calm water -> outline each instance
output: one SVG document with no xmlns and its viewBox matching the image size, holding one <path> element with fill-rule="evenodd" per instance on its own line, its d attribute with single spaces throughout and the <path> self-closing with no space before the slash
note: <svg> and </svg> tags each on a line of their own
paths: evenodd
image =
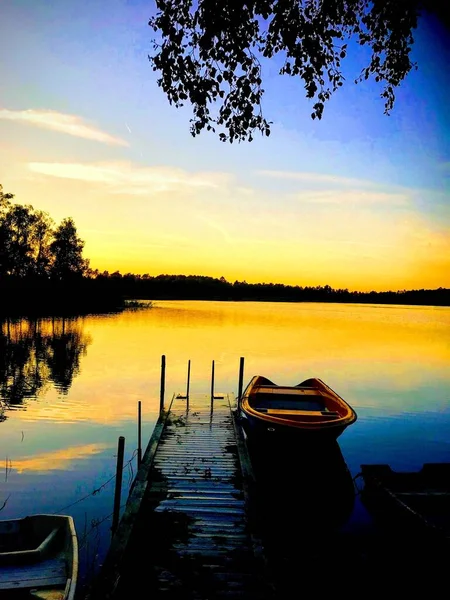
<svg viewBox="0 0 450 600">
<path fill-rule="evenodd" d="M 354 407 L 359 418 L 337 441 L 352 476 L 358 475 L 362 463 L 388 463 L 395 469 L 419 469 L 424 462 L 450 462 L 450 308 L 322 304 L 249 303 L 157 301 L 151 309 L 108 316 L 92 316 L 71 320 L 48 320 L 2 324 L 0 335 L 0 397 L 7 406 L 0 420 L 0 508 L 0 519 L 15 518 L 38 512 L 64 513 L 73 515 L 79 536 L 82 582 L 87 581 L 105 553 L 110 537 L 118 436 L 125 436 L 125 471 L 122 502 L 126 501 L 127 489 L 136 471 L 137 407 L 141 400 L 144 450 L 157 419 L 159 407 L 161 355 L 166 355 L 166 401 L 186 387 L 187 365 L 191 360 L 191 392 L 209 392 L 213 359 L 215 364 L 215 391 L 238 393 L 239 357 L 245 357 L 244 385 L 254 374 L 261 374 L 279 384 L 294 385 L 309 377 L 320 377 Z M 367 516 L 357 501 L 346 526 L 364 526 Z"/>
</svg>

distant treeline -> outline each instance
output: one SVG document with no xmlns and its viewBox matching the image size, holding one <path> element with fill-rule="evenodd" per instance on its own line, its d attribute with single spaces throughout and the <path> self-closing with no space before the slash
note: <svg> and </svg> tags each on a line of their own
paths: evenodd
<svg viewBox="0 0 450 600">
<path fill-rule="evenodd" d="M 128 300 L 201 300 L 246 301 L 368 303 L 388 304 L 450 306 L 450 289 L 443 288 L 377 292 L 362 292 L 345 289 L 334 289 L 329 286 L 290 286 L 282 284 L 260 283 L 253 284 L 242 281 L 228 282 L 223 277 L 219 279 L 206 276 L 164 275 L 153 276 L 90 271 L 87 275 L 64 281 L 57 281 L 45 278 L 0 277 L 0 316 L 27 315 L 70 315 L 100 312 L 114 312 L 123 310 Z"/>
<path fill-rule="evenodd" d="M 102 272 L 91 272 L 99 289 L 104 291 L 109 290 L 115 295 L 122 295 L 129 298 L 160 300 L 165 299 L 251 301 L 323 302 L 346 302 L 450 306 L 450 289 L 440 288 L 432 290 L 425 289 L 378 292 L 374 291 L 366 292 L 350 291 L 346 289 L 333 289 L 329 285 L 321 286 L 307 287 L 267 283 L 228 282 L 225 278 L 216 278 L 194 275 L 170 275 L 164 274 L 156 276 L 114 273 Z"/>
</svg>

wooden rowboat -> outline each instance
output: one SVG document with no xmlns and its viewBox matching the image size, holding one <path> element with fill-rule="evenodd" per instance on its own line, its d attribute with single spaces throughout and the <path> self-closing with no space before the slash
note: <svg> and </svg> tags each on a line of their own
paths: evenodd
<svg viewBox="0 0 450 600">
<path fill-rule="evenodd" d="M 310 378 L 295 386 L 279 386 L 262 376 L 254 376 L 249 383 L 238 402 L 238 416 L 248 436 L 279 437 L 294 436 L 300 440 L 336 440 L 348 426 L 355 422 L 357 418 L 356 413 L 350 405 L 320 379 Z"/>
<path fill-rule="evenodd" d="M 37 598 L 43 600 L 74 600 L 78 573 L 78 543 L 72 516 L 37 514 L 18 519 L 0 521 L 0 599 Z"/>
</svg>

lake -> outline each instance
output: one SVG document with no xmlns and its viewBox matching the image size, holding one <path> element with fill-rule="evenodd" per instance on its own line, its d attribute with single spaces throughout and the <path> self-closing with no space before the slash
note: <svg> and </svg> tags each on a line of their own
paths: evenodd
<svg viewBox="0 0 450 600">
<path fill-rule="evenodd" d="M 81 584 L 87 582 L 104 557 L 110 538 L 118 437 L 125 436 L 125 466 L 122 493 L 123 506 L 136 469 L 138 403 L 141 402 L 143 451 L 158 419 L 162 355 L 166 361 L 165 401 L 167 405 L 174 393 L 186 391 L 188 360 L 190 364 L 190 392 L 210 392 L 213 360 L 216 392 L 238 392 L 240 357 L 244 357 L 244 386 L 253 375 L 261 374 L 278 384 L 294 385 L 312 376 L 322 379 L 354 408 L 359 418 L 338 439 L 340 450 L 352 477 L 357 477 L 362 463 L 386 463 L 399 470 L 417 470 L 426 462 L 450 462 L 450 307 L 305 303 L 182 301 L 156 301 L 150 308 L 109 315 L 92 315 L 76 319 L 2 322 L 0 337 L 0 397 L 6 407 L 0 420 L 0 519 L 17 518 L 36 512 L 63 513 L 73 515 L 80 542 Z M 357 500 L 345 526 L 364 527 L 369 517 Z"/>
</svg>

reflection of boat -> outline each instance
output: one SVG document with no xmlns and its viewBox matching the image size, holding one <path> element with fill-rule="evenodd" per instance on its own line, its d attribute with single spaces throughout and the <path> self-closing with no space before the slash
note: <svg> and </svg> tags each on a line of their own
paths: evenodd
<svg viewBox="0 0 450 600">
<path fill-rule="evenodd" d="M 317 585 L 323 591 L 330 581 L 330 595 L 336 592 L 331 586 L 332 578 L 324 574 L 324 557 L 329 557 L 334 567 L 340 572 L 348 568 L 347 560 L 341 567 L 339 560 L 342 542 L 340 533 L 350 519 L 353 512 L 355 501 L 355 487 L 351 474 L 336 440 L 311 447 L 310 443 L 304 444 L 291 437 L 273 446 L 249 442 L 249 452 L 255 478 L 255 499 L 257 522 L 264 551 L 276 589 L 275 598 L 290 598 L 299 581 L 300 572 L 307 575 L 302 583 L 302 589 L 306 596 L 313 598 L 317 593 Z"/>
<path fill-rule="evenodd" d="M 74 600 L 78 571 L 78 543 L 72 516 L 39 514 L 19 519 L 0 521 L 0 598 L 39 598 L 43 600 Z"/>
<path fill-rule="evenodd" d="M 345 523 L 352 513 L 355 497 L 355 488 L 353 480 L 338 443 L 334 440 L 311 449 L 310 444 L 303 444 L 292 438 L 288 438 L 273 447 L 256 442 L 248 444 L 251 461 L 258 489 L 258 502 L 265 515 L 264 520 L 271 521 L 277 531 L 285 520 L 284 535 L 291 536 L 298 523 L 298 528 L 304 533 L 310 528 L 316 533 L 323 527 L 329 532 Z M 293 515 L 307 515 L 306 519 L 293 519 Z"/>
<path fill-rule="evenodd" d="M 364 486 L 361 493 L 361 498 L 368 509 L 378 521 L 385 524 L 392 529 L 400 530 L 416 537 L 423 537 L 433 539 L 450 539 L 450 463 L 426 463 L 419 471 L 411 472 L 405 471 L 401 472 L 395 471 L 387 464 L 361 465 L 361 475 L 364 481 Z"/>
<path fill-rule="evenodd" d="M 283 436 L 290 434 L 308 439 L 337 439 L 347 427 L 356 421 L 357 417 L 356 413 L 345 401 L 320 379 L 314 378 L 308 379 L 295 386 L 278 386 L 263 376 L 253 376 L 239 401 L 239 416 L 247 435 L 259 434 L 272 435 L 279 433 Z"/>
</svg>

